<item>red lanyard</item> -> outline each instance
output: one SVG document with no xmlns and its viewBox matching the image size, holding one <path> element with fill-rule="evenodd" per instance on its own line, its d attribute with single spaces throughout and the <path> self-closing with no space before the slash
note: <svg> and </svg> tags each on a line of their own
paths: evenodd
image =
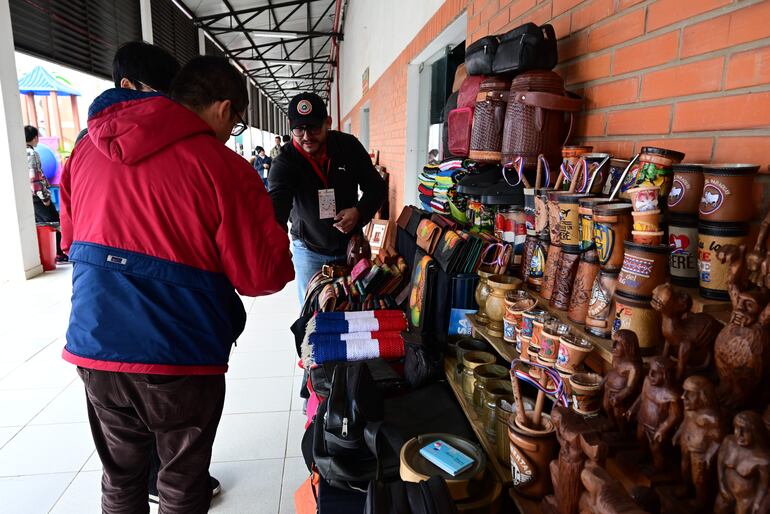
<svg viewBox="0 0 770 514">
<path fill-rule="evenodd" d="M 292 141 L 294 146 L 307 161 L 308 161 L 315 172 L 324 185 L 324 189 L 329 187 L 328 182 L 329 173 L 330 171 L 331 159 L 327 157 L 326 162 L 326 174 L 324 174 L 319 164 L 311 155 L 306 152 L 293 140 Z"/>
</svg>

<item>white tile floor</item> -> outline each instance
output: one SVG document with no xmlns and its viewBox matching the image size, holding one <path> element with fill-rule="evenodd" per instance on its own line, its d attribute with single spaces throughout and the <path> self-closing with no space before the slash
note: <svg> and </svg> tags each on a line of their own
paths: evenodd
<svg viewBox="0 0 770 514">
<path fill-rule="evenodd" d="M 70 265 L 26 282 L 0 284 L 0 326 L 4 335 L 0 343 L 0 514 L 71 513 L 83 514 L 100 512 L 101 464 L 95 452 L 87 421 L 84 390 L 72 366 L 60 358 L 70 307 Z M 211 513 L 289 514 L 294 512 L 293 493 L 308 475 L 299 449 L 305 421 L 297 395 L 301 380 L 292 338 L 288 328 L 298 313 L 295 284 L 291 283 L 282 292 L 270 297 L 244 300 L 248 315 L 247 327 L 231 357 L 224 412 L 213 450 L 211 471 L 222 483 L 223 493 L 212 502 Z"/>
</svg>

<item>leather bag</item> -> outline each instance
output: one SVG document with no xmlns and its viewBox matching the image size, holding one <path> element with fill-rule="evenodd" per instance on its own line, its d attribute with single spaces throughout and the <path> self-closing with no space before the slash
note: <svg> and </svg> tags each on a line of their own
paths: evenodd
<svg viewBox="0 0 770 514">
<path fill-rule="evenodd" d="M 499 163 L 501 158 L 503 131 L 508 98 L 511 81 L 501 77 L 492 77 L 482 83 L 476 99 L 472 126 L 469 156 L 472 160 L 484 163 Z"/>
<path fill-rule="evenodd" d="M 371 481 L 368 489 L 364 514 L 456 514 L 458 511 L 443 477 L 433 476 L 428 479 L 418 483 L 406 482 L 399 480 L 387 483 L 380 480 Z"/>
<path fill-rule="evenodd" d="M 323 421 L 323 436 L 325 453 L 333 457 L 356 458 L 366 458 L 371 456 L 364 440 L 364 434 L 367 424 L 382 421 L 383 417 L 383 395 L 377 387 L 368 366 L 363 361 L 344 364 L 340 363 L 334 370 L 327 404 L 327 408 Z"/>
<path fill-rule="evenodd" d="M 512 82 L 507 106 L 503 134 L 502 163 L 514 162 L 517 157 L 522 157 L 526 168 L 533 169 L 537 166 L 538 155 L 543 154 L 553 169 L 557 169 L 561 162 L 561 148 L 571 134 L 573 124 L 574 114 L 582 108 L 582 98 L 565 91 L 563 78 L 553 71 L 528 71 L 517 76 Z M 565 112 L 570 114 L 569 128 L 565 131 Z"/>
<path fill-rule="evenodd" d="M 474 42 L 466 48 L 465 55 L 465 67 L 468 75 L 488 75 L 492 74 L 493 63 L 498 46 L 498 37 L 493 35 L 484 37 Z"/>
<path fill-rule="evenodd" d="M 351 238 L 347 246 L 346 257 L 347 265 L 351 268 L 357 264 L 362 259 L 371 260 L 371 249 L 369 241 L 361 234 L 354 234 Z"/>
<path fill-rule="evenodd" d="M 447 125 L 448 129 L 448 148 L 451 155 L 464 157 L 468 155 L 470 147 L 470 140 L 476 99 L 482 83 L 485 78 L 484 76 L 468 76 L 463 82 L 458 93 L 457 107 L 449 112 Z"/>
<path fill-rule="evenodd" d="M 420 222 L 417 231 L 417 245 L 427 254 L 432 256 L 434 253 L 441 239 L 442 229 L 437 224 L 430 220 L 425 219 Z"/>
<path fill-rule="evenodd" d="M 531 70 L 552 70 L 558 62 L 558 55 L 555 31 L 549 23 L 539 27 L 533 23 L 527 23 L 513 29 L 499 37 L 499 44 L 496 50 L 492 66 L 493 74 L 513 74 Z"/>
</svg>

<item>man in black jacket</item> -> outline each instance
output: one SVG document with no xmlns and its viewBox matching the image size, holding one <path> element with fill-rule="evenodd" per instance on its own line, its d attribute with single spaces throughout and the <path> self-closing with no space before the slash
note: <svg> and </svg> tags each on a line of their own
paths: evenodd
<svg viewBox="0 0 770 514">
<path fill-rule="evenodd" d="M 317 94 L 301 93 L 293 98 L 289 104 L 288 115 L 292 132 L 292 141 L 283 147 L 281 154 L 275 159 L 269 173 L 270 193 L 278 222 L 284 225 L 291 221 L 293 263 L 301 303 L 310 278 L 325 264 L 338 260 L 344 260 L 348 243 L 353 234 L 360 233 L 363 226 L 369 223 L 387 196 L 386 184 L 374 167 L 367 151 L 354 136 L 331 130 L 331 119 L 328 115 L 324 101 Z M 359 189 L 363 193 L 359 200 Z"/>
</svg>

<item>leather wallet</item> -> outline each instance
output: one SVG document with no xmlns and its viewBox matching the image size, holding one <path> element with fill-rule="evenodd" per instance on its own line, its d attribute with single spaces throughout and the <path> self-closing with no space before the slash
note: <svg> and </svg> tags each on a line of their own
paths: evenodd
<svg viewBox="0 0 770 514">
<path fill-rule="evenodd" d="M 420 223 L 417 230 L 417 246 L 423 250 L 427 254 L 432 256 L 434 253 L 441 239 L 442 230 L 437 224 L 432 221 L 424 218 Z"/>
<path fill-rule="evenodd" d="M 454 230 L 446 230 L 438 245 L 434 255 L 437 262 L 442 269 L 450 275 L 455 273 L 460 263 L 460 259 L 465 243 L 465 242 Z"/>
</svg>

